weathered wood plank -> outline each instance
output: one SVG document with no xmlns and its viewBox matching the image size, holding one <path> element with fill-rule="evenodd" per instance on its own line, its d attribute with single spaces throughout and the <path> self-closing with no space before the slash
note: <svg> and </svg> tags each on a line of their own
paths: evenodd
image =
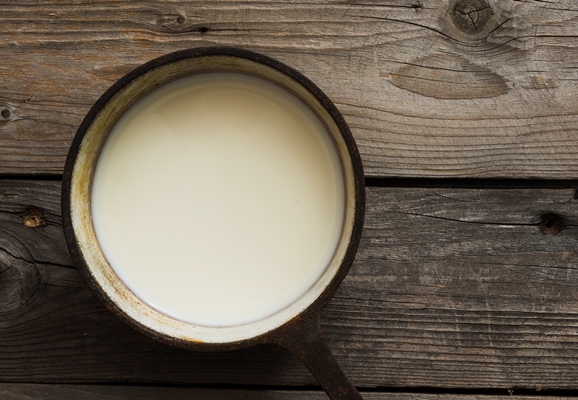
<svg viewBox="0 0 578 400">
<path fill-rule="evenodd" d="M 363 387 L 510 388 L 575 389 L 578 376 L 578 214 L 574 190 L 564 189 L 523 189 L 513 190 L 369 188 L 366 224 L 359 254 L 348 277 L 323 313 L 323 329 L 341 365 L 356 385 Z M 155 343 L 124 326 L 95 301 L 69 260 L 59 222 L 59 182 L 34 182 L 0 181 L 0 382 L 86 382 L 212 384 L 308 385 L 316 383 L 302 365 L 289 353 L 273 347 L 261 347 L 226 353 L 193 353 Z M 537 225 L 543 213 L 556 213 L 565 219 L 565 228 L 556 235 L 544 235 Z M 43 210 L 46 224 L 35 229 L 26 226 L 21 215 L 31 204 Z"/>
<path fill-rule="evenodd" d="M 578 121 L 578 102 L 573 100 L 578 89 L 578 9 L 574 0 L 542 1 L 490 0 L 469 0 L 307 1 L 265 2 L 253 0 L 240 3 L 232 1 L 125 2 L 111 1 L 97 3 L 85 1 L 3 2 L 0 6 L 0 173 L 61 173 L 70 142 L 83 116 L 103 91 L 126 72 L 149 59 L 174 50 L 198 46 L 237 46 L 262 52 L 291 65 L 312 79 L 334 100 L 347 119 L 360 146 L 367 174 L 373 176 L 557 178 L 575 179 L 578 171 L 578 142 L 575 131 Z"/>
<path fill-rule="evenodd" d="M 168 398 L 172 400 L 188 400 L 192 399 L 215 400 L 227 400 L 231 399 L 244 400 L 260 399 L 283 400 L 296 400 L 309 399 L 324 400 L 328 397 L 322 392 L 311 391 L 249 390 L 215 389 L 203 389 L 175 387 L 80 385 L 15 384 L 0 384 L 0 397 L 4 400 L 114 400 L 122 399 L 127 400 L 135 399 L 142 400 L 164 400 Z M 387 399 L 406 400 L 496 400 L 505 398 L 509 400 L 561 400 L 563 397 L 519 396 L 457 395 L 442 394 L 444 395 L 411 393 L 363 393 L 364 399 L 369 400 Z"/>
</svg>

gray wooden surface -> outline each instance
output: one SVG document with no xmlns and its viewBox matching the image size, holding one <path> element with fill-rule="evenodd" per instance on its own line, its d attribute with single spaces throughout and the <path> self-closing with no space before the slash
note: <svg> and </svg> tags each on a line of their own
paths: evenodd
<svg viewBox="0 0 578 400">
<path fill-rule="evenodd" d="M 351 272 L 322 314 L 323 330 L 342 368 L 368 399 L 472 400 L 500 398 L 499 394 L 558 396 L 578 396 L 578 52 L 578 4 L 575 0 L 525 1 L 516 0 L 214 1 L 49 1 L 0 2 L 0 399 L 125 399 L 206 398 L 325 399 L 300 361 L 283 349 L 265 346 L 224 353 L 193 353 L 155 343 L 126 327 L 96 301 L 73 266 L 63 238 L 60 213 L 60 179 L 66 154 L 78 125 L 95 100 L 116 80 L 139 64 L 171 51 L 198 46 L 236 46 L 270 55 L 304 73 L 326 92 L 344 115 L 359 145 L 369 184 L 366 223 L 360 250 Z"/>
<path fill-rule="evenodd" d="M 70 142 L 83 116 L 100 95 L 118 78 L 143 62 L 172 51 L 195 46 L 235 46 L 258 51 L 287 63 L 312 79 L 333 99 L 350 125 L 360 147 L 368 176 L 555 178 L 575 179 L 578 171 L 578 157 L 575 128 L 578 123 L 578 50 L 578 7 L 575 0 L 541 1 L 488 0 L 490 8 L 473 13 L 485 0 L 457 0 L 315 1 L 174 1 L 102 2 L 52 0 L 40 2 L 3 2 L 0 6 L 0 111 L 0 173 L 61 173 Z"/>
<path fill-rule="evenodd" d="M 173 388 L 122 386 L 24 384 L 0 384 L 0 397 L 4 400 L 115 400 L 123 399 L 134 400 L 188 400 L 192 399 L 215 400 L 233 399 L 240 400 L 249 400 L 257 398 L 254 390 L 207 389 Z M 502 399 L 513 400 L 561 400 L 567 397 L 517 396 L 513 390 L 508 397 L 487 395 L 465 395 L 402 393 L 364 393 L 364 399 L 369 400 L 498 400 Z M 312 391 L 294 391 L 264 390 L 259 393 L 259 399 L 287 400 L 321 400 L 327 398 L 323 393 Z"/>
<path fill-rule="evenodd" d="M 353 382 L 360 387 L 514 388 L 575 389 L 578 378 L 578 267 L 578 221 L 574 189 L 467 189 L 369 188 L 366 224 L 359 253 L 352 270 L 322 315 L 324 332 L 340 363 Z M 193 353 L 157 344 L 124 326 L 95 300 L 70 262 L 60 225 L 59 182 L 0 180 L 0 258 L 2 262 L 0 294 L 0 382 L 111 382 L 173 384 L 310 385 L 316 384 L 302 365 L 289 352 L 268 346 L 227 353 Z M 544 235 L 539 226 L 540 216 L 547 212 L 563 216 L 565 225 L 557 235 Z M 42 210 L 41 226 L 30 228 L 24 215 L 31 205 Z"/>
</svg>

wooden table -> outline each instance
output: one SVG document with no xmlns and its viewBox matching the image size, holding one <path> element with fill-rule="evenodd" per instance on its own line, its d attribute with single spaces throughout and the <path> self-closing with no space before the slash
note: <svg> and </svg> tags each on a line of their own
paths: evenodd
<svg viewBox="0 0 578 400">
<path fill-rule="evenodd" d="M 578 3 L 574 0 L 449 0 L 155 1 L 3 1 L 0 8 L 0 399 L 225 399 L 325 399 L 306 368 L 291 354 L 276 347 L 261 347 L 227 353 L 192 353 L 156 343 L 127 328 L 97 302 L 73 266 L 63 238 L 60 213 L 60 181 L 66 154 L 79 123 L 96 99 L 121 76 L 147 60 L 178 49 L 203 46 L 235 46 L 261 52 L 294 67 L 318 84 L 345 115 L 362 153 L 368 187 L 366 225 L 356 263 L 322 316 L 323 330 L 342 368 L 367 399 L 479 399 L 481 395 L 548 396 L 578 395 L 578 29 Z"/>
</svg>

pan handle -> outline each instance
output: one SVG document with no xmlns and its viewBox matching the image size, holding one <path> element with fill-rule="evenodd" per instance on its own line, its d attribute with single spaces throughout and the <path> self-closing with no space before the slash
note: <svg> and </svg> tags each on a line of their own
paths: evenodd
<svg viewBox="0 0 578 400">
<path fill-rule="evenodd" d="M 363 400 L 360 394 L 341 369 L 327 344 L 320 327 L 320 312 L 316 311 L 311 315 L 298 317 L 285 326 L 274 337 L 272 342 L 293 352 L 303 362 L 327 394 L 331 400 Z"/>
</svg>

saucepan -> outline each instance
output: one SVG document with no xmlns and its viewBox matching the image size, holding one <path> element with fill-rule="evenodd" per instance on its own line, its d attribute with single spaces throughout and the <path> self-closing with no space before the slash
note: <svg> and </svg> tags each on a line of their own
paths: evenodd
<svg viewBox="0 0 578 400">
<path fill-rule="evenodd" d="M 320 330 L 320 312 L 347 274 L 354 259 L 361 236 L 365 204 L 364 176 L 359 152 L 349 128 L 334 104 L 317 86 L 299 72 L 265 55 L 237 48 L 192 48 L 161 56 L 129 72 L 102 95 L 86 115 L 72 143 L 65 167 L 62 198 L 64 232 L 71 255 L 85 281 L 106 308 L 137 330 L 157 340 L 195 351 L 232 350 L 265 343 L 280 345 L 297 354 L 331 399 L 358 399 L 362 398 L 338 365 Z"/>
</svg>

